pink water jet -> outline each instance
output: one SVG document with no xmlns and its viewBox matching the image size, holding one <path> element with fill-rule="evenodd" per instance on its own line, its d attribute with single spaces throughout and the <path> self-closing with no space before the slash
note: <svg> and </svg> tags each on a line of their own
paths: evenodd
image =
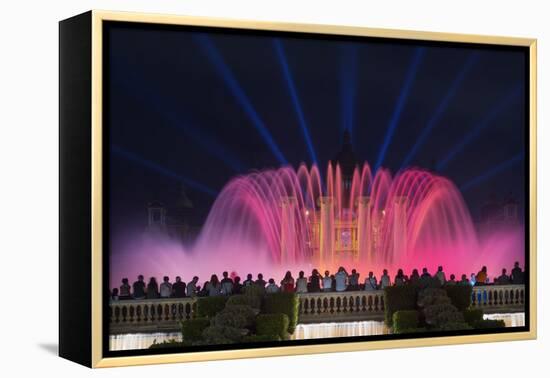
<svg viewBox="0 0 550 378">
<path fill-rule="evenodd" d="M 296 277 L 298 270 L 310 272 L 312 268 L 334 272 L 339 266 L 359 269 L 363 278 L 370 269 L 378 276 L 384 267 L 393 272 L 402 267 L 408 274 L 414 268 L 427 267 L 432 272 L 441 264 L 445 271 L 457 275 L 477 272 L 482 265 L 487 265 L 490 276 L 498 275 L 502 267 L 510 268 L 516 260 L 523 264 L 524 249 L 523 228 L 520 224 L 492 227 L 482 234 L 476 229 L 461 194 L 453 183 L 446 178 L 424 170 L 413 168 L 398 172 L 394 177 L 387 169 L 379 169 L 374 176 L 368 163 L 355 167 L 352 174 L 344 175 L 339 164 L 328 163 L 324 186 L 318 167 L 314 164 L 310 169 L 303 163 L 297 170 L 289 166 L 271 170 L 259 171 L 236 177 L 229 181 L 218 196 L 195 243 L 189 247 L 160 233 L 151 233 L 127 235 L 112 242 L 111 284 L 116 286 L 122 277 L 134 277 L 141 273 L 147 276 L 179 275 L 187 279 L 197 274 L 206 281 L 213 272 L 234 271 L 243 277 L 248 273 L 262 272 L 266 278 L 280 279 L 286 270 L 291 270 Z"/>
</svg>

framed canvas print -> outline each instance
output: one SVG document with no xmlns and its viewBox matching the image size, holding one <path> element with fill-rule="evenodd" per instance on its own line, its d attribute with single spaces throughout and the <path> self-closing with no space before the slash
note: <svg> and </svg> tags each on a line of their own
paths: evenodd
<svg viewBox="0 0 550 378">
<path fill-rule="evenodd" d="M 535 252 L 536 216 L 536 40 L 529 39 L 449 34 L 320 25 L 292 24 L 93 11 L 60 22 L 60 356 L 93 367 L 417 346 L 536 338 Z"/>
</svg>

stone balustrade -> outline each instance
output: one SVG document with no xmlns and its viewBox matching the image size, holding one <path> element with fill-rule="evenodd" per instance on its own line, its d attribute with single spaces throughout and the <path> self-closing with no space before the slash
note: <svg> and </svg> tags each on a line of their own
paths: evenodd
<svg viewBox="0 0 550 378">
<path fill-rule="evenodd" d="M 474 286 L 472 296 L 472 307 L 482 309 L 486 314 L 497 313 L 502 313 L 524 311 L 525 305 L 525 285 L 488 285 L 486 286 Z"/>
<path fill-rule="evenodd" d="M 170 298 L 166 299 L 136 300 L 116 301 L 110 303 L 109 311 L 110 321 L 110 334 L 145 332 L 171 332 L 179 330 L 180 322 L 194 317 L 197 298 Z M 305 293 L 298 294 L 299 302 L 299 323 L 342 322 L 364 320 L 384 320 L 384 293 L 381 289 L 373 291 L 356 291 Z M 481 309 L 487 314 L 500 313 L 521 312 L 525 311 L 525 285 L 489 285 L 487 286 L 474 286 L 472 294 L 472 307 Z"/>
<path fill-rule="evenodd" d="M 383 290 L 377 290 L 375 291 L 355 291 L 333 292 L 306 293 L 298 295 L 299 299 L 299 322 L 304 323 L 327 322 L 350 321 L 359 320 L 379 320 L 384 318 L 384 294 Z"/>
<path fill-rule="evenodd" d="M 143 332 L 160 332 L 164 331 L 168 332 L 178 330 L 180 322 L 192 318 L 194 315 L 196 298 L 170 298 L 167 299 L 129 300 L 115 301 L 110 303 L 109 313 L 110 321 L 110 333 L 113 334 Z"/>
</svg>

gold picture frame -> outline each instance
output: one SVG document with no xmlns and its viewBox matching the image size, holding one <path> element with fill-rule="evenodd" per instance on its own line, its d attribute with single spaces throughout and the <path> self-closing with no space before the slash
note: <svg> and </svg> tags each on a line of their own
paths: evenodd
<svg viewBox="0 0 550 378">
<path fill-rule="evenodd" d="M 240 20 L 139 13 L 116 12 L 93 10 L 88 15 L 90 21 L 91 71 L 91 105 L 91 150 L 91 202 L 90 259 L 89 263 L 91 282 L 90 347 L 91 355 L 87 365 L 94 367 L 108 367 L 212 360 L 354 351 L 378 349 L 433 346 L 440 345 L 535 339 L 537 334 L 536 278 L 536 200 L 537 196 L 536 189 L 536 102 L 536 63 L 537 39 L 430 32 L 330 25 L 283 23 L 248 20 Z M 529 121 L 530 125 L 529 156 L 529 236 L 530 248 L 528 252 L 529 262 L 529 331 L 525 332 L 483 334 L 477 335 L 413 338 L 362 342 L 274 347 L 251 349 L 226 350 L 119 357 L 103 357 L 104 332 L 102 292 L 104 251 L 103 246 L 103 174 L 102 115 L 103 71 L 103 24 L 108 21 L 170 25 L 185 25 L 202 27 L 233 28 L 266 31 L 299 32 L 334 35 L 427 41 L 519 46 L 529 48 Z M 62 303 L 60 311 L 68 311 Z"/>
</svg>

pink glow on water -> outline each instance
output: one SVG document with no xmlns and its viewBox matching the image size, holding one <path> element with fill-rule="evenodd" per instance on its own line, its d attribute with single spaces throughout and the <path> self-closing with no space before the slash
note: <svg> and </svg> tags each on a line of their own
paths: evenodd
<svg viewBox="0 0 550 378">
<path fill-rule="evenodd" d="M 515 261 L 524 262 L 524 233 L 522 225 L 493 226 L 481 234 L 476 228 L 460 193 L 454 184 L 446 178 L 421 169 L 408 169 L 393 175 L 386 169 L 379 169 L 374 177 L 368 163 L 355 170 L 347 183 L 339 166 L 333 167 L 329 162 L 324 190 L 318 168 L 302 165 L 296 170 L 291 167 L 255 172 L 235 178 L 228 182 L 215 201 L 198 238 L 193 246 L 187 246 L 160 233 L 120 235 L 112 243 L 110 282 L 117 286 L 123 276 L 132 280 L 139 274 L 156 277 L 181 275 L 186 282 L 194 275 L 199 275 L 201 284 L 213 273 L 220 275 L 222 271 L 236 272 L 243 280 L 247 273 L 263 273 L 265 279 L 273 277 L 278 282 L 288 269 L 296 276 L 302 268 L 308 275 L 312 268 L 334 272 L 339 266 L 358 269 L 364 279 L 370 269 L 378 276 L 385 267 L 393 274 L 402 267 L 408 275 L 412 269 L 426 267 L 432 272 L 441 264 L 447 274 L 475 274 L 483 264 L 487 266 L 491 277 L 498 275 L 503 267 L 510 269 Z"/>
</svg>

